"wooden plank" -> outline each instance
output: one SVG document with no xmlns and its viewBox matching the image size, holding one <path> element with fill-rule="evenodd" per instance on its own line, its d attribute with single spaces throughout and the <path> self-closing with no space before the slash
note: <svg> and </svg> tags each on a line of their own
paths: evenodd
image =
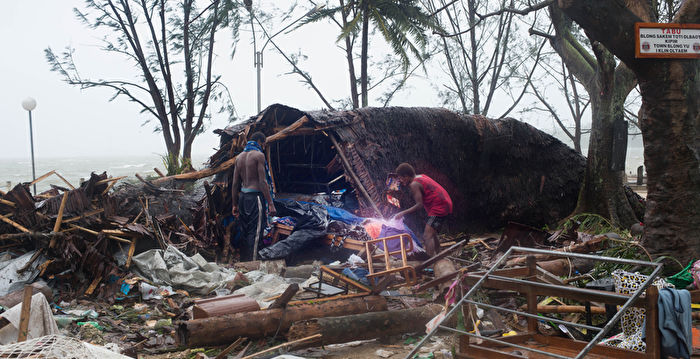
<svg viewBox="0 0 700 359">
<path fill-rule="evenodd" d="M 69 223 L 77 221 L 87 217 L 90 217 L 101 213 L 104 212 L 104 209 L 95 209 L 97 210 L 92 210 L 84 213 L 78 216 L 73 217 L 63 221 L 63 223 Z"/>
<path fill-rule="evenodd" d="M 62 176 L 57 172 L 54 171 L 54 174 L 62 180 L 71 190 L 75 190 L 75 187 Z"/>
<path fill-rule="evenodd" d="M 127 269 L 130 267 L 131 261 L 135 251 L 136 241 L 137 240 L 136 238 L 132 238 L 131 241 L 131 243 L 129 247 L 128 256 L 126 261 L 125 266 Z"/>
<path fill-rule="evenodd" d="M 59 209 L 57 216 L 56 221 L 53 228 L 53 232 L 55 233 L 59 231 L 63 218 L 63 214 L 65 209 L 66 201 L 67 203 L 68 192 L 64 192 Z M 49 247 L 50 248 L 54 248 L 56 244 L 56 238 L 54 237 L 50 240 Z"/>
<path fill-rule="evenodd" d="M 32 182 L 28 185 L 30 186 L 34 185 L 39 182 L 45 179 L 51 175 L 55 173 L 55 170 L 52 170 L 37 178 Z"/>
<path fill-rule="evenodd" d="M 171 176 L 163 177 L 158 178 L 151 181 L 151 183 L 157 185 L 165 182 L 169 180 L 195 180 L 211 176 L 229 169 L 235 165 L 236 156 L 235 156 L 224 162 L 215 168 L 206 168 L 199 171 L 190 172 Z"/>
<path fill-rule="evenodd" d="M 594 345 L 589 354 L 599 355 L 609 358 L 642 359 L 645 358 L 645 353 L 636 351 L 623 349 L 611 346 L 603 345 Z M 584 341 L 572 340 L 567 338 L 551 336 L 547 336 L 539 334 L 536 334 L 532 337 L 538 342 L 554 348 L 566 348 L 570 350 L 580 351 L 589 343 Z"/>
<path fill-rule="evenodd" d="M 99 185 L 107 183 L 115 182 L 122 179 L 129 177 L 127 176 L 119 176 L 121 177 L 116 177 L 104 179 L 96 182 L 95 185 Z"/>
<path fill-rule="evenodd" d="M 290 301 L 294 295 L 299 291 L 299 285 L 295 283 L 289 285 L 281 295 L 270 305 L 269 309 L 280 308 L 286 307 L 286 306 Z"/>
<path fill-rule="evenodd" d="M 281 348 L 290 346 L 308 341 L 319 338 L 323 335 L 320 334 L 317 334 L 310 336 L 292 341 L 275 346 L 253 354 L 244 357 L 243 359 L 251 359 L 256 357 L 273 351 Z"/>
<path fill-rule="evenodd" d="M 646 353 L 645 357 L 651 359 L 656 359 L 661 358 L 661 342 L 658 318 L 658 300 L 659 292 L 657 287 L 651 284 L 646 291 L 648 302 L 646 309 L 645 331 L 646 335 Z"/>
<path fill-rule="evenodd" d="M 537 308 L 537 295 L 536 291 L 532 290 L 526 293 L 527 307 L 527 312 L 531 314 L 536 314 Z M 536 260 L 534 256 L 527 256 L 526 260 L 528 271 L 528 275 L 533 278 L 534 278 L 537 272 L 537 265 Z M 538 328 L 537 319 L 531 317 L 527 318 L 529 332 L 536 332 Z"/>
<path fill-rule="evenodd" d="M 18 337 L 17 341 L 22 342 L 27 339 L 28 329 L 31 311 L 31 305 L 33 290 L 29 284 L 24 287 L 24 292 L 21 310 L 19 328 Z"/>
<path fill-rule="evenodd" d="M 361 181 L 358 177 L 353 168 L 350 164 L 344 152 L 335 138 L 333 134 L 327 135 L 331 140 L 336 150 L 340 156 L 344 166 L 347 173 L 349 173 L 355 184 L 365 198 L 370 204 L 371 206 L 379 216 L 381 218 L 385 218 L 381 212 L 378 208 L 369 194 Z"/>
<path fill-rule="evenodd" d="M 466 240 L 463 240 L 453 245 L 437 254 L 419 265 L 415 267 L 416 273 L 431 265 L 437 261 L 445 257 L 450 253 L 455 250 L 459 248 L 466 243 Z"/>
<path fill-rule="evenodd" d="M 308 117 L 304 115 L 299 119 L 284 129 L 266 138 L 266 144 L 271 144 L 271 143 L 282 139 L 290 135 L 293 131 L 307 123 L 309 121 Z"/>
<path fill-rule="evenodd" d="M 14 202 L 0 198 L 0 203 L 7 205 L 11 207 L 15 207 L 17 205 Z"/>
<path fill-rule="evenodd" d="M 87 295 L 92 295 L 97 286 L 101 281 L 102 280 L 102 276 L 98 276 L 94 278 L 87 290 L 86 290 L 84 294 Z"/>
<path fill-rule="evenodd" d="M 320 266 L 320 270 L 332 276 L 349 285 L 353 286 L 361 291 L 366 292 L 371 292 L 371 289 L 341 274 L 336 272 L 325 266 Z"/>
<path fill-rule="evenodd" d="M 216 356 L 215 359 L 223 359 L 227 357 L 227 354 L 236 348 L 246 340 L 248 339 L 241 337 L 240 337 Z"/>
<path fill-rule="evenodd" d="M 3 215 L 5 216 L 0 215 L 0 220 L 9 224 L 16 228 L 25 233 L 31 233 L 31 231 L 19 224 L 13 221 L 8 218 L 11 215 Z"/>
</svg>

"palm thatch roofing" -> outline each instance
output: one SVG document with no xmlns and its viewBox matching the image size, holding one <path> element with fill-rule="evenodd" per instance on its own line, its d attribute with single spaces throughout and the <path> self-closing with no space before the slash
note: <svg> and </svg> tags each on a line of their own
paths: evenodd
<svg viewBox="0 0 700 359">
<path fill-rule="evenodd" d="M 411 163 L 418 173 L 425 173 L 444 186 L 454 201 L 453 230 L 476 230 L 501 228 L 510 220 L 535 226 L 553 223 L 567 216 L 575 207 L 585 165 L 585 158 L 555 138 L 523 122 L 510 118 L 495 120 L 476 115 L 463 115 L 440 108 L 407 108 L 403 107 L 367 108 L 345 111 L 303 111 L 276 103 L 268 107 L 258 115 L 224 129 L 213 131 L 221 136 L 219 150 L 210 159 L 210 166 L 214 167 L 238 154 L 244 148 L 246 137 L 258 130 L 268 136 L 267 156 L 270 163 L 277 192 L 310 193 L 328 191 L 344 187 L 354 191 L 360 204 L 360 212 L 366 216 L 376 216 L 368 196 L 384 214 L 397 211 L 386 201 L 386 177 L 401 162 Z M 230 170 L 216 179 L 230 186 L 232 174 Z M 402 197 L 402 207 L 412 205 L 410 197 Z"/>
</svg>

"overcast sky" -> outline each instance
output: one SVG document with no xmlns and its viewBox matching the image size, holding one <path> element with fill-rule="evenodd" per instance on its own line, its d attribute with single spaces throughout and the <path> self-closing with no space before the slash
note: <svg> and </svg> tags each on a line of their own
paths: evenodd
<svg viewBox="0 0 700 359">
<path fill-rule="evenodd" d="M 33 113 L 34 142 L 36 159 L 54 157 L 122 155 L 154 155 L 166 152 L 160 134 L 154 133 L 152 125 L 141 126 L 145 119 L 136 105 L 120 99 L 109 102 L 112 92 L 100 89 L 81 90 L 62 82 L 58 74 L 50 71 L 44 56 L 44 49 L 49 46 L 57 53 L 69 44 L 76 49 L 75 58 L 83 77 L 103 78 L 118 77 L 133 70 L 120 58 L 105 55 L 98 50 L 100 34 L 86 28 L 75 19 L 72 8 L 83 6 L 83 0 L 12 0 L 3 2 L 6 18 L 0 24 L 3 43 L 3 54 L 0 58 L 0 66 L 3 70 L 3 85 L 0 89 L 0 124 L 3 134 L 0 144 L 0 158 L 23 158 L 29 155 L 28 113 L 21 107 L 21 101 L 28 96 L 35 98 L 38 104 Z M 303 47 L 308 59 L 304 64 L 326 96 L 335 99 L 344 97 L 348 91 L 346 71 L 342 53 L 335 44 L 337 30 L 321 24 L 314 24 L 289 34 L 282 33 L 274 39 L 287 52 L 295 52 Z M 243 118 L 256 114 L 256 80 L 249 26 L 244 26 L 235 56 L 231 60 L 230 31 L 224 29 L 218 38 L 217 55 L 214 72 L 219 73 L 232 94 L 238 117 Z M 307 111 L 324 107 L 317 96 L 304 86 L 296 75 L 285 75 L 291 68 L 272 46 L 267 45 L 262 73 L 262 108 L 278 101 Z M 427 82 L 418 80 L 398 97 L 394 105 L 436 106 L 439 102 Z M 212 133 L 213 129 L 226 127 L 227 123 L 225 116 L 214 114 L 214 118 L 205 133 L 196 139 L 193 154 L 211 154 L 218 143 L 218 137 Z M 307 10 L 300 7 L 291 19 L 295 19 Z M 268 29 L 274 33 L 277 29 Z"/>
</svg>

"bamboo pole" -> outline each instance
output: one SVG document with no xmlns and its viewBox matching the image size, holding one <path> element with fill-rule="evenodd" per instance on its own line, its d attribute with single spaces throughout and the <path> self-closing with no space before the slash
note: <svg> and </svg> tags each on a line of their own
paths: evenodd
<svg viewBox="0 0 700 359">
<path fill-rule="evenodd" d="M 355 173 L 347 158 L 333 134 L 326 134 L 331 140 L 341 158 L 346 170 L 350 175 L 358 188 L 363 195 L 368 201 L 372 207 L 376 212 L 380 218 L 384 218 L 383 215 L 378 208 L 364 187 L 359 178 Z"/>
<path fill-rule="evenodd" d="M 96 182 L 95 185 L 98 185 L 106 183 L 115 182 L 122 179 L 129 177 L 127 176 L 119 176 L 121 177 L 116 177 L 104 179 Z"/>
<path fill-rule="evenodd" d="M 98 210 L 93 210 L 82 214 L 78 216 L 73 217 L 63 221 L 63 223 L 69 223 L 77 221 L 84 218 L 93 216 L 101 213 L 105 210 L 103 209 L 96 209 Z"/>
<path fill-rule="evenodd" d="M 17 205 L 14 202 L 0 198 L 0 203 L 7 205 L 11 207 L 15 207 Z"/>
<path fill-rule="evenodd" d="M 13 221 L 8 218 L 11 215 L 0 215 L 0 220 L 9 224 L 23 232 L 27 233 L 31 233 L 31 231 L 21 225 L 16 222 Z"/>
<path fill-rule="evenodd" d="M 100 233 L 99 232 L 86 228 L 76 225 L 71 224 L 70 226 L 72 227 L 83 231 L 94 235 L 98 235 Z M 126 239 L 122 238 L 112 235 L 107 235 L 107 237 L 124 243 L 131 244 L 131 241 L 130 241 Z"/>
</svg>

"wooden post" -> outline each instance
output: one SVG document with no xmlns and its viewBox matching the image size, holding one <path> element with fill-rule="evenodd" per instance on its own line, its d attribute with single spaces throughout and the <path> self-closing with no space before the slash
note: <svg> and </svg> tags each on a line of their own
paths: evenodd
<svg viewBox="0 0 700 359">
<path fill-rule="evenodd" d="M 63 195 L 57 216 L 57 217 L 53 230 L 54 233 L 58 232 L 60 229 L 61 224 L 63 219 L 63 215 L 66 203 L 67 202 L 68 192 L 66 191 Z M 49 248 L 54 248 L 56 243 L 56 239 L 54 236 L 49 243 Z"/>
<path fill-rule="evenodd" d="M 527 287 L 527 312 L 531 314 L 537 314 L 537 295 L 533 287 Z M 537 266 L 536 257 L 529 255 L 531 256 L 527 256 L 526 260 L 528 271 L 528 280 L 534 280 L 537 272 Z M 537 319 L 529 317 L 527 318 L 528 326 L 528 332 L 533 333 L 537 333 Z"/>
<path fill-rule="evenodd" d="M 135 251 L 136 239 L 137 238 L 132 238 L 131 241 L 131 243 L 129 247 L 127 259 L 125 265 L 125 267 L 128 269 L 130 267 L 131 261 Z"/>
<path fill-rule="evenodd" d="M 661 358 L 661 351 L 660 353 L 661 344 L 658 317 L 658 300 L 659 292 L 657 287 L 652 284 L 646 289 L 646 298 L 647 302 L 646 307 L 646 321 L 645 319 L 646 327 L 646 358 L 655 359 Z"/>
<path fill-rule="evenodd" d="M 22 305 L 21 310 L 18 337 L 17 342 L 24 342 L 27 338 L 29 321 L 31 312 L 31 304 L 33 292 L 32 288 L 29 284 L 24 287 L 24 292 Z"/>
<path fill-rule="evenodd" d="M 353 168 L 350 164 L 342 149 L 332 133 L 328 135 L 331 140 L 336 150 L 340 156 L 346 170 L 350 175 L 357 187 L 365 198 L 370 204 L 380 218 L 383 218 L 383 215 L 378 208 L 364 187 L 359 178 L 355 173 Z"/>
</svg>

